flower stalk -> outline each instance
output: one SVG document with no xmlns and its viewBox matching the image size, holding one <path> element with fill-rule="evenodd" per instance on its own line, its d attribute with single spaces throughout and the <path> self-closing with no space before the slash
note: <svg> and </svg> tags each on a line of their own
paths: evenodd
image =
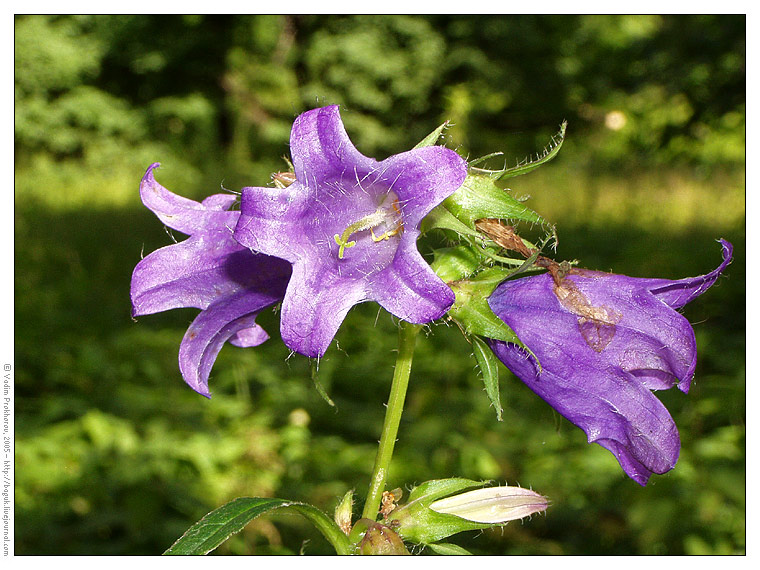
<svg viewBox="0 0 760 570">
<path fill-rule="evenodd" d="M 422 326 L 402 321 L 399 325 L 399 342 L 398 353 L 380 441 L 373 470 L 369 489 L 362 516 L 367 519 L 376 520 L 379 510 L 391 460 L 393 453 L 408 386 L 417 335 Z"/>
</svg>

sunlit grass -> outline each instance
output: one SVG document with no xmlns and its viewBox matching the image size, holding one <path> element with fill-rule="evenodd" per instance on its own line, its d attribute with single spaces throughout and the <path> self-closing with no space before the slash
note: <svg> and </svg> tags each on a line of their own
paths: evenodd
<svg viewBox="0 0 760 570">
<path fill-rule="evenodd" d="M 527 176 L 510 180 L 509 186 L 517 197 L 530 196 L 529 205 L 561 229 L 563 225 L 584 225 L 597 228 L 618 224 L 651 232 L 678 233 L 689 229 L 722 230 L 742 227 L 745 216 L 745 175 L 743 171 L 724 172 L 702 177 L 693 171 L 652 169 L 629 175 L 614 172 L 592 173 L 579 167 L 573 168 L 561 163 L 561 156 L 557 161 Z"/>
</svg>

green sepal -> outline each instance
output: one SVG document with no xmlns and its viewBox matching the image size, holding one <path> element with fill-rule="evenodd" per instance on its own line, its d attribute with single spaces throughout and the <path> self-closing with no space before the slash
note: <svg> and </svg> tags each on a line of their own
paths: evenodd
<svg viewBox="0 0 760 570">
<path fill-rule="evenodd" d="M 480 233 L 476 229 L 470 227 L 461 221 L 442 205 L 437 205 L 422 221 L 420 226 L 421 234 L 433 229 L 438 229 L 451 230 L 459 234 L 474 237 L 479 237 Z"/>
<path fill-rule="evenodd" d="M 489 481 L 478 481 L 461 478 L 449 478 L 445 479 L 431 480 L 423 483 L 413 488 L 410 493 L 407 504 L 414 502 L 419 502 L 423 503 L 427 506 L 435 501 L 461 491 L 475 487 L 484 487 Z"/>
<path fill-rule="evenodd" d="M 350 554 L 353 550 L 347 537 L 335 522 L 319 509 L 308 504 L 276 498 L 259 498 L 244 497 L 236 499 L 209 513 L 187 530 L 164 554 L 169 555 L 204 555 L 216 548 L 234 534 L 241 531 L 250 521 L 261 515 L 271 513 L 278 510 L 288 510 L 297 512 L 309 520 L 333 546 L 338 554 Z"/>
<path fill-rule="evenodd" d="M 460 246 L 437 249 L 434 254 L 434 258 L 431 267 L 442 280 L 447 283 L 455 282 L 466 278 L 476 273 L 483 263 L 484 259 L 476 250 L 470 247 Z"/>
<path fill-rule="evenodd" d="M 535 354 L 526 346 L 522 342 L 514 331 L 492 311 L 488 303 L 488 299 L 496 287 L 507 278 L 516 274 L 515 270 L 502 267 L 492 267 L 483 270 L 469 278 L 447 283 L 455 294 L 455 301 L 448 313 L 449 317 L 456 322 L 467 338 L 477 336 L 515 344 L 528 352 L 535 359 L 540 371 L 541 365 Z M 497 417 L 499 406 L 495 401 L 497 408 Z"/>
<path fill-rule="evenodd" d="M 528 160 L 513 167 L 507 168 L 500 170 L 492 170 L 473 168 L 470 169 L 471 172 L 490 176 L 495 180 L 502 180 L 525 174 L 534 170 L 556 157 L 564 141 L 567 124 L 565 120 L 561 125 L 559 131 L 552 137 L 548 146 L 539 154 L 535 160 Z M 482 161 L 490 156 L 472 162 L 471 165 Z"/>
<path fill-rule="evenodd" d="M 419 142 L 413 149 L 417 149 L 435 145 L 445 129 L 449 126 L 449 121 L 446 121 L 436 129 Z"/>
<path fill-rule="evenodd" d="M 486 155 L 482 156 L 476 159 L 470 160 L 468 164 L 470 167 L 474 167 L 477 164 L 479 164 L 491 158 L 499 156 L 503 156 L 504 153 L 499 151 L 500 152 L 496 152 Z"/>
<path fill-rule="evenodd" d="M 443 206 L 460 221 L 474 230 L 476 220 L 483 218 L 491 218 L 517 220 L 542 224 L 546 222 L 543 218 L 509 193 L 510 192 L 496 184 L 497 179 L 491 175 L 482 173 L 475 169 L 471 169 L 461 187 L 442 202 Z"/>
<path fill-rule="evenodd" d="M 406 504 L 398 507 L 389 514 L 389 525 L 396 529 L 398 533 L 404 540 L 419 544 L 430 545 L 459 532 L 489 528 L 496 525 L 481 523 L 476 523 L 451 514 L 438 513 L 430 509 L 429 505 L 437 500 L 467 489 L 484 486 L 487 482 L 476 481 L 460 478 L 427 481 L 413 489 Z"/>
<path fill-rule="evenodd" d="M 470 339 L 472 343 L 474 356 L 481 372 L 486 392 L 490 400 L 496 411 L 497 421 L 502 421 L 502 407 L 500 402 L 499 387 L 498 359 L 485 342 L 480 338 L 476 336 L 471 336 Z"/>
<path fill-rule="evenodd" d="M 512 274 L 513 270 L 500 267 L 494 267 L 483 270 L 475 276 L 468 279 L 447 283 L 456 295 L 456 300 L 447 314 L 460 325 L 465 333 L 516 344 L 523 346 L 516 334 L 500 319 L 493 312 L 488 304 L 488 298 L 499 283 Z"/>
<path fill-rule="evenodd" d="M 326 390 L 322 384 L 319 380 L 318 369 L 318 360 L 314 359 L 310 360 L 311 377 L 314 385 L 318 393 L 327 404 L 332 407 L 336 407 L 335 403 L 329 396 Z"/>
<path fill-rule="evenodd" d="M 472 553 L 462 547 L 455 544 L 447 543 L 434 543 L 426 545 L 435 553 L 441 555 L 472 555 Z"/>
</svg>

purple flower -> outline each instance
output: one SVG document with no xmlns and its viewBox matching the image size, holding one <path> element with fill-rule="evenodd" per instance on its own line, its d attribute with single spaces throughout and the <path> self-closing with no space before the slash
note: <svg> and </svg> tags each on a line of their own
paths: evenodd
<svg viewBox="0 0 760 570">
<path fill-rule="evenodd" d="M 586 432 L 589 442 L 595 442 L 612 452 L 627 475 L 643 486 L 652 473 L 665 473 L 674 467 L 680 453 L 680 440 L 676 426 L 666 409 L 650 390 L 668 389 L 675 386 L 687 393 L 696 367 L 696 344 L 694 332 L 688 320 L 676 311 L 708 289 L 731 261 L 733 245 L 722 239 L 723 263 L 707 275 L 676 280 L 636 278 L 573 268 L 565 277 L 550 273 L 502 282 L 490 297 L 489 304 L 495 314 L 514 330 L 523 343 L 535 354 L 541 366 L 524 350 L 512 344 L 491 340 L 491 348 L 508 368 L 557 411 Z"/>
<path fill-rule="evenodd" d="M 282 305 L 281 332 L 284 343 L 293 350 L 311 357 L 318 357 L 324 354 L 350 308 L 357 303 L 374 300 L 395 316 L 412 323 L 425 323 L 441 317 L 454 302 L 454 294 L 433 272 L 416 249 L 421 219 L 460 186 L 466 175 L 466 162 L 453 151 L 440 147 L 424 147 L 393 156 L 381 162 L 361 155 L 349 140 L 336 105 L 306 112 L 297 118 L 292 129 L 290 143 L 296 181 L 284 188 L 243 188 L 241 214 L 234 238 L 254 251 L 283 258 L 292 263 L 293 273 Z"/>
<path fill-rule="evenodd" d="M 290 273 L 290 264 L 279 259 L 252 253 L 233 240 L 233 229 L 241 213 L 229 210 L 237 198 L 230 194 L 212 195 L 200 203 L 175 195 L 156 182 L 152 171 L 160 165 L 156 163 L 148 168 L 141 182 L 140 190 L 142 201 L 167 226 L 191 236 L 188 240 L 156 250 L 140 261 L 133 272 L 131 286 L 132 316 L 149 314 L 182 307 L 194 307 L 202 310 L 189 327 L 181 343 L 179 354 L 179 366 L 184 379 L 197 392 L 209 398 L 208 376 L 217 355 L 225 341 L 244 347 L 255 346 L 265 341 L 269 335 L 254 322 L 258 312 L 282 299 Z"/>
</svg>

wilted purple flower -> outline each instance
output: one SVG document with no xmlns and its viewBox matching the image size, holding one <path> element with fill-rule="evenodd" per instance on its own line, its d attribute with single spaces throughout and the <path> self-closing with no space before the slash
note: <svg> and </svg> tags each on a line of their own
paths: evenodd
<svg viewBox="0 0 760 570">
<path fill-rule="evenodd" d="M 323 356 L 350 308 L 360 302 L 375 301 L 395 316 L 412 323 L 425 323 L 441 317 L 454 302 L 454 294 L 433 272 L 416 249 L 421 219 L 460 186 L 466 175 L 466 162 L 453 151 L 440 147 L 424 147 L 393 156 L 381 162 L 361 155 L 349 140 L 336 105 L 306 112 L 297 118 L 292 128 L 290 144 L 296 181 L 284 188 L 243 188 L 242 193 L 241 216 L 235 231 L 235 238 L 253 251 L 284 258 L 293 264 L 293 274 L 284 297 L 281 316 L 282 339 L 291 349 L 311 357 Z"/>
<path fill-rule="evenodd" d="M 208 376 L 217 355 L 225 341 L 244 347 L 259 345 L 269 337 L 255 322 L 255 317 L 262 309 L 282 299 L 290 273 L 290 265 L 283 260 L 253 253 L 236 243 L 232 233 L 240 213 L 229 209 L 237 197 L 231 194 L 212 195 L 200 203 L 174 194 L 156 182 L 153 172 L 160 164 L 156 163 L 148 168 L 141 182 L 140 189 L 142 202 L 167 226 L 191 236 L 188 240 L 156 250 L 140 261 L 133 272 L 131 286 L 132 316 L 144 315 L 182 307 L 194 307 L 202 310 L 189 327 L 181 343 L 179 354 L 179 366 L 184 379 L 196 391 L 209 398 Z"/>
<path fill-rule="evenodd" d="M 586 432 L 589 442 L 597 443 L 614 453 L 626 474 L 643 486 L 653 472 L 660 474 L 673 468 L 680 453 L 680 439 L 674 422 L 666 409 L 650 390 L 668 389 L 675 386 L 687 393 L 696 367 L 696 344 L 694 332 L 688 320 L 676 311 L 708 289 L 731 261 L 732 244 L 722 239 L 723 263 L 707 275 L 676 280 L 636 278 L 573 268 L 566 276 L 546 274 L 504 282 L 492 293 L 488 303 L 496 315 L 515 331 L 520 339 L 535 355 L 539 363 L 524 350 L 513 344 L 491 340 L 492 349 L 511 371 L 561 414 Z"/>
</svg>

